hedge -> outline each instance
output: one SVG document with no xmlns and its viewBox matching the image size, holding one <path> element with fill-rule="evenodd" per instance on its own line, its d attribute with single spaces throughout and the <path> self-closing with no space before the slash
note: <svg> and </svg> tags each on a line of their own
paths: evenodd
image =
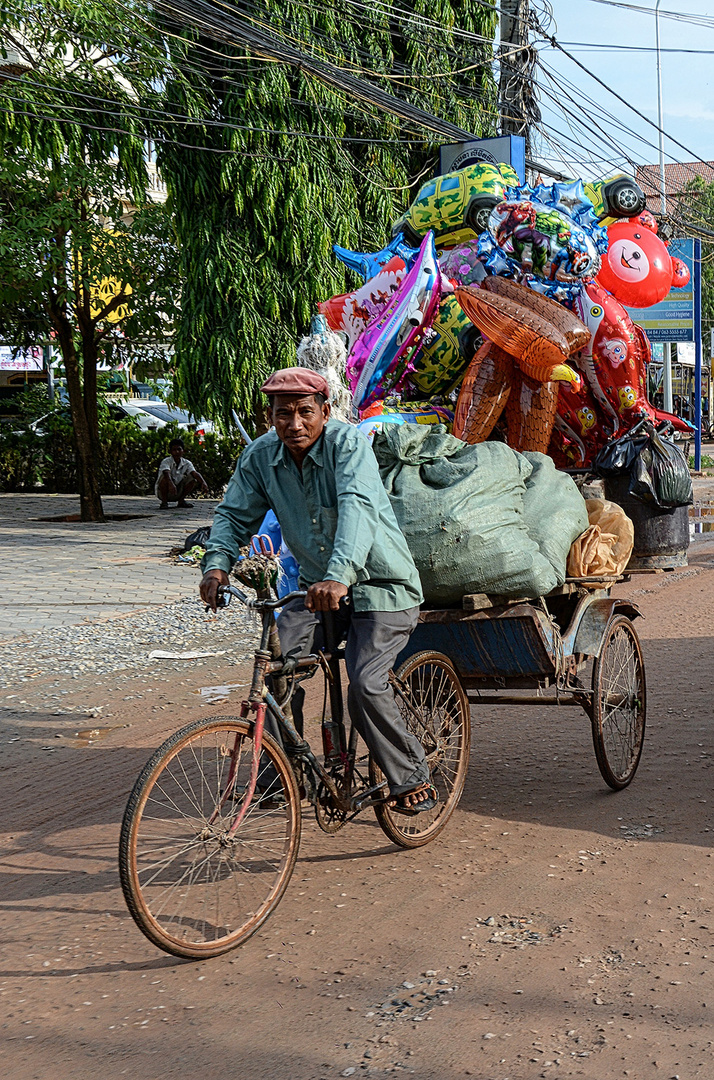
<svg viewBox="0 0 714 1080">
<path fill-rule="evenodd" d="M 172 425 L 156 430 L 142 431 L 130 420 L 103 420 L 100 426 L 101 451 L 99 463 L 102 493 L 108 495 L 145 495 L 153 493 L 159 463 L 168 453 L 170 439 L 180 436 L 185 446 L 185 453 L 205 479 L 212 497 L 220 497 L 233 472 L 243 444 L 239 436 L 208 434 L 200 436 Z M 43 490 L 52 493 L 76 493 L 77 475 L 71 427 L 66 420 L 56 416 L 49 419 L 45 432 L 0 430 L 0 490 L 10 492 Z"/>
</svg>

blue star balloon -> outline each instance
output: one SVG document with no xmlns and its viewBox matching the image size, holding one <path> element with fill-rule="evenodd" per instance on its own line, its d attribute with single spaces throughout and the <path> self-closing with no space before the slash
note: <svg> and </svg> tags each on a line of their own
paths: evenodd
<svg viewBox="0 0 714 1080">
<path fill-rule="evenodd" d="M 582 180 L 578 179 L 569 183 L 555 183 L 552 187 L 552 198 L 551 205 L 555 208 L 569 216 L 574 220 L 578 220 L 577 215 L 585 210 L 592 210 L 593 206 L 592 202 L 585 193 Z"/>
</svg>

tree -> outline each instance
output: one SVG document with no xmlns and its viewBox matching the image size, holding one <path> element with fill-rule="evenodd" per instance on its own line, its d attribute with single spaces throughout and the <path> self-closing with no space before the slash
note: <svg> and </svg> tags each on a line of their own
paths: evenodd
<svg viewBox="0 0 714 1080">
<path fill-rule="evenodd" d="M 438 170 L 435 141 L 425 131 L 351 99 L 295 67 L 269 61 L 185 30 L 183 52 L 176 62 L 187 78 L 169 81 L 166 94 L 176 112 L 192 118 L 181 139 L 194 147 L 165 144 L 159 148 L 159 163 L 168 188 L 178 236 L 184 289 L 175 343 L 179 390 L 195 412 L 229 424 L 233 407 L 250 418 L 256 410 L 257 386 L 269 370 L 294 361 L 295 343 L 307 330 L 318 301 L 346 288 L 346 276 L 331 251 L 334 242 L 351 248 L 378 249 L 423 180 Z M 417 0 L 409 5 L 332 0 L 295 4 L 280 0 L 257 0 L 251 7 L 252 24 L 268 26 L 273 33 L 477 134 L 492 134 L 496 129 L 495 90 L 491 70 L 495 10 L 479 0 Z"/>
<path fill-rule="evenodd" d="M 165 69 L 159 45 L 121 4 L 42 0 L 19 11 L 4 7 L 0 19 L 2 38 L 25 55 L 30 72 L 0 85 L 0 337 L 18 346 L 52 336 L 64 361 L 77 457 L 82 520 L 103 520 L 98 474 L 97 364 L 107 344 L 121 336 L 164 336 L 171 328 L 168 314 L 176 305 L 176 264 L 168 211 L 148 201 L 143 102 L 156 96 L 155 86 Z"/>
</svg>

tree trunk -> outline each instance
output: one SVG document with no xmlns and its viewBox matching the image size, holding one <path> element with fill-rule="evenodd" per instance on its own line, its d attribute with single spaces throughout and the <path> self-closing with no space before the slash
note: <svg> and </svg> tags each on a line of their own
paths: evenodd
<svg viewBox="0 0 714 1080">
<path fill-rule="evenodd" d="M 92 369 L 85 368 L 85 389 L 87 381 L 87 371 L 90 370 L 89 386 L 94 388 L 94 412 L 92 417 L 87 408 L 88 403 L 83 392 L 78 359 L 75 347 L 71 327 L 62 319 L 59 326 L 55 321 L 60 347 L 64 362 L 75 443 L 81 520 L 99 522 L 105 521 L 100 492 L 99 475 L 99 454 L 98 435 L 93 438 L 93 428 L 96 423 L 96 364 Z"/>
</svg>

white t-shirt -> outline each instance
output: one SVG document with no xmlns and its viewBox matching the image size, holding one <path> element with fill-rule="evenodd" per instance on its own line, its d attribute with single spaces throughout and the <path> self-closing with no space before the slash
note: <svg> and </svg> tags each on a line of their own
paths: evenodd
<svg viewBox="0 0 714 1080">
<path fill-rule="evenodd" d="M 158 485 L 161 475 L 165 470 L 170 473 L 171 480 L 177 488 L 182 481 L 185 481 L 190 474 L 196 470 L 192 462 L 183 456 L 177 464 L 172 456 L 170 455 L 163 459 L 160 465 L 157 480 L 155 486 L 155 493 L 158 494 Z"/>
</svg>

